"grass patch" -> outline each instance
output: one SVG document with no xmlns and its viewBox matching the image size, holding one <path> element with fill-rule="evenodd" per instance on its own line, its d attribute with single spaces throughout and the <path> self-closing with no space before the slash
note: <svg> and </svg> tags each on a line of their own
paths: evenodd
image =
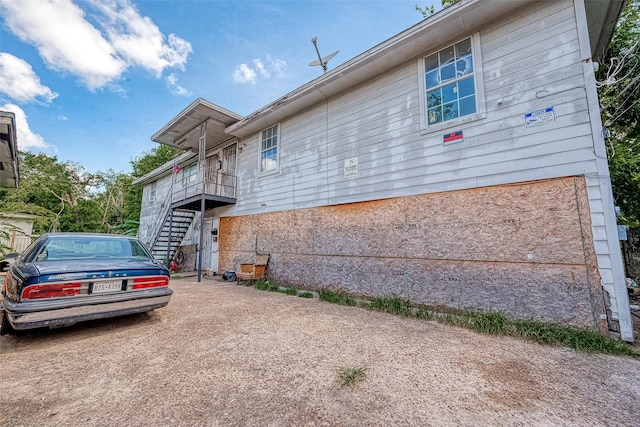
<svg viewBox="0 0 640 427">
<path fill-rule="evenodd" d="M 570 328 L 555 324 L 531 320 L 526 321 L 513 321 L 512 324 L 514 331 L 514 335 L 532 340 L 542 344 L 555 345 L 560 345 L 568 347 L 578 351 L 616 355 L 625 355 L 640 358 L 640 354 L 626 343 L 620 340 L 605 337 L 595 331 L 584 329 L 580 329 Z"/>
<path fill-rule="evenodd" d="M 508 334 L 509 330 L 509 319 L 503 313 L 495 312 L 482 313 L 474 312 L 466 312 L 463 316 L 467 318 L 469 322 L 469 328 L 477 332 L 488 334 Z"/>
<path fill-rule="evenodd" d="M 280 288 L 279 287 L 276 283 L 271 282 L 267 280 L 259 280 L 254 283 L 254 288 L 260 290 L 264 290 L 274 292 L 278 292 Z"/>
<path fill-rule="evenodd" d="M 365 379 L 366 375 L 366 368 L 362 367 L 357 367 L 353 368 L 342 368 L 338 370 L 338 381 L 341 387 L 348 386 L 355 387 L 356 383 Z"/>
<path fill-rule="evenodd" d="M 416 318 L 426 320 L 433 320 L 434 316 L 431 312 L 424 307 L 421 306 L 416 309 L 415 313 L 414 313 Z"/>
<path fill-rule="evenodd" d="M 377 297 L 361 305 L 369 309 L 420 319 L 433 320 L 443 324 L 467 328 L 479 333 L 497 335 L 507 335 L 526 339 L 547 345 L 563 346 L 571 348 L 577 351 L 630 356 L 640 359 L 640 353 L 623 341 L 602 336 L 598 331 L 586 329 L 579 329 L 536 320 L 515 320 L 500 312 L 479 312 L 475 311 L 455 312 L 440 312 L 430 311 L 423 307 L 413 307 L 410 300 L 394 296 L 395 297 Z"/>
<path fill-rule="evenodd" d="M 268 280 L 260 280 L 253 283 L 253 287 L 256 289 L 261 290 L 281 293 L 289 295 L 295 295 L 304 298 L 313 298 L 314 296 L 313 292 L 304 291 L 300 291 L 296 288 L 292 286 L 281 287 L 280 285 L 272 281 Z"/>
<path fill-rule="evenodd" d="M 259 280 L 261 281 L 256 281 L 254 284 L 254 288 L 260 290 L 268 290 L 269 288 L 269 283 L 266 281 L 265 281 Z"/>
<path fill-rule="evenodd" d="M 636 358 L 640 358 L 640 353 L 623 341 L 602 336 L 598 331 L 587 329 L 579 329 L 537 320 L 515 320 L 500 312 L 483 312 L 473 311 L 455 312 L 447 311 L 443 312 L 430 310 L 425 307 L 414 307 L 409 299 L 394 296 L 390 297 L 376 297 L 368 301 L 363 301 L 359 305 L 368 309 L 425 320 L 433 320 L 443 324 L 467 328 L 479 333 L 519 337 L 547 345 L 562 346 L 583 352 L 630 356 Z M 281 288 L 278 284 L 265 280 L 253 283 L 255 289 L 279 292 L 290 295 L 296 295 L 302 298 L 314 298 L 314 293 L 306 291 L 300 291 L 294 287 Z M 323 289 L 317 291 L 320 300 L 347 306 L 357 306 L 358 302 L 354 298 L 344 294 Z M 340 370 L 341 385 L 349 385 L 365 376 L 365 368 L 352 368 Z M 350 384 L 341 384 L 346 380 Z M 348 379 L 353 375 L 355 379 Z"/>
<path fill-rule="evenodd" d="M 318 292 L 319 298 L 320 300 L 335 303 L 341 305 L 352 306 L 356 306 L 357 304 L 356 300 L 353 298 L 341 293 L 339 293 L 324 289 L 320 289 Z"/>
<path fill-rule="evenodd" d="M 374 310 L 399 315 L 410 317 L 414 317 L 415 311 L 408 299 L 404 299 L 396 296 L 390 297 L 377 297 L 372 299 L 365 304 L 365 307 Z"/>
</svg>

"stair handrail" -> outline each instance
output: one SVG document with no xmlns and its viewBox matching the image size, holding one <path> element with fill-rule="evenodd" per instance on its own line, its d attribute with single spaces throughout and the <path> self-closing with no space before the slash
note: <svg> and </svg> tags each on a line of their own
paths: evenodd
<svg viewBox="0 0 640 427">
<path fill-rule="evenodd" d="M 165 197 L 165 200 L 161 203 L 162 208 L 161 212 L 152 229 L 152 232 L 146 237 L 150 237 L 148 241 L 153 243 L 147 246 L 152 251 L 162 231 L 163 226 L 165 222 L 171 206 L 170 199 L 172 193 L 170 190 Z"/>
</svg>

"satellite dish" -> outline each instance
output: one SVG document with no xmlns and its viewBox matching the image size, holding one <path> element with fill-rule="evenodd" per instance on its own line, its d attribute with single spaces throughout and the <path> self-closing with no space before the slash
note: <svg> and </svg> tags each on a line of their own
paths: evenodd
<svg viewBox="0 0 640 427">
<path fill-rule="evenodd" d="M 317 53 L 319 59 L 313 61 L 309 63 L 309 66 L 316 66 L 321 65 L 323 69 L 323 72 L 326 73 L 327 71 L 327 65 L 328 61 L 337 55 L 339 51 L 336 51 L 324 57 L 321 56 L 317 45 L 317 37 L 313 37 L 311 40 L 312 44 L 313 43 Z"/>
</svg>

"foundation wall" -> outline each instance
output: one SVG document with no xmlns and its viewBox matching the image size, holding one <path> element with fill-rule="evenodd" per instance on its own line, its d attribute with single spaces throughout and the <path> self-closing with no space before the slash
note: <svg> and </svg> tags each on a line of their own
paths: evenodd
<svg viewBox="0 0 640 427">
<path fill-rule="evenodd" d="M 581 176 L 557 179 L 405 197 L 358 203 L 221 218 L 220 225 L 220 270 L 237 270 L 241 262 L 251 262 L 256 253 L 271 254 L 266 274 L 275 281 L 312 289 L 328 288 L 362 296 L 400 296 L 408 298 L 414 303 L 435 307 L 502 311 L 517 318 L 535 318 L 583 327 L 597 327 L 606 332 L 606 322 L 600 319 L 606 308 L 595 258 L 585 181 Z"/>
</svg>

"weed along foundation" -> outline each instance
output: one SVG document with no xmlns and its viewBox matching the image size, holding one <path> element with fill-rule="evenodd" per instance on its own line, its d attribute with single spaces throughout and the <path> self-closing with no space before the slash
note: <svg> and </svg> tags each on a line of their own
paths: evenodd
<svg viewBox="0 0 640 427">
<path fill-rule="evenodd" d="M 397 198 L 367 202 L 226 218 L 221 219 L 220 263 L 229 269 L 257 253 L 270 254 L 268 276 L 274 280 L 314 289 L 333 289 L 364 297 L 389 296 L 394 295 L 408 298 L 415 304 L 461 310 L 472 309 L 503 312 L 516 318 L 534 318 L 574 326 L 607 329 L 599 317 L 605 310 L 590 232 L 590 222 L 584 178 L 576 177 Z"/>
</svg>

